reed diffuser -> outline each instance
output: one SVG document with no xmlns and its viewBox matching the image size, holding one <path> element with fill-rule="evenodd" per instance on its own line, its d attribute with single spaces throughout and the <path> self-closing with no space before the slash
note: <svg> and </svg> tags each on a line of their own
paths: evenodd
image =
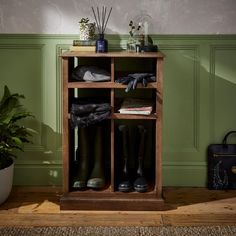
<svg viewBox="0 0 236 236">
<path fill-rule="evenodd" d="M 103 6 L 101 12 L 100 10 L 97 6 L 96 10 L 96 12 L 92 6 L 92 9 L 96 23 L 99 35 L 98 41 L 97 39 L 96 42 L 96 51 L 97 53 L 101 53 L 108 52 L 108 41 L 104 38 L 104 34 L 108 21 L 109 20 L 112 9 L 112 6 L 110 9 L 108 15 L 107 12 L 107 7 Z"/>
</svg>

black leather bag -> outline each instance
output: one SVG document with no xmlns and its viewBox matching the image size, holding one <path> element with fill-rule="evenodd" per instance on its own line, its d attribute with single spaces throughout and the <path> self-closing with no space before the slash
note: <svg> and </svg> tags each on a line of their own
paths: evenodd
<svg viewBox="0 0 236 236">
<path fill-rule="evenodd" d="M 227 189 L 236 189 L 236 144 L 227 144 L 227 140 L 228 136 L 234 133 L 236 133 L 236 131 L 229 131 L 225 136 L 222 142 L 222 144 L 212 144 L 208 146 L 208 188 L 211 189 L 216 189 L 220 190 Z"/>
</svg>

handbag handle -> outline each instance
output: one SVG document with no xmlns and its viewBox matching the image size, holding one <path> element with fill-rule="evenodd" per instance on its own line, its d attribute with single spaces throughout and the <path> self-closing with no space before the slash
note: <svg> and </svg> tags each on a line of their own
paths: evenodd
<svg viewBox="0 0 236 236">
<path fill-rule="evenodd" d="M 224 137 L 222 142 L 224 144 L 222 145 L 227 145 L 227 140 L 228 136 L 232 134 L 232 133 L 236 133 L 236 131 L 232 131 L 228 132 Z"/>
</svg>

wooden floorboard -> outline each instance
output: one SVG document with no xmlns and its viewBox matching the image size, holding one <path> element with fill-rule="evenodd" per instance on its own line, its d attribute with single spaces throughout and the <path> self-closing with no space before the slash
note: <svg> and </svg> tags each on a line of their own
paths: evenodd
<svg viewBox="0 0 236 236">
<path fill-rule="evenodd" d="M 224 225 L 236 225 L 236 214 L 209 214 L 205 213 L 207 214 L 170 214 L 162 215 L 162 219 L 163 225 L 168 226 L 210 226 L 219 225 L 217 226 Z"/>
<path fill-rule="evenodd" d="M 176 226 L 197 225 L 236 225 L 236 191 L 211 191 L 204 188 L 164 188 L 165 208 L 161 211 L 60 211 L 59 201 L 61 194 L 61 188 L 49 187 L 14 187 L 14 188 L 8 200 L 0 206 L 0 226 L 151 226 L 172 225 Z"/>
</svg>

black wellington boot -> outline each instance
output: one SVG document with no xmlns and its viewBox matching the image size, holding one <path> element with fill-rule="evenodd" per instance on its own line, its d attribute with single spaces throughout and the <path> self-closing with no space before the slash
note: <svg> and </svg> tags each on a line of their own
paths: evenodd
<svg viewBox="0 0 236 236">
<path fill-rule="evenodd" d="M 146 192 L 148 189 L 148 185 L 146 180 L 143 175 L 143 163 L 144 155 L 145 141 L 145 137 L 147 130 L 141 125 L 138 126 L 140 137 L 139 149 L 138 156 L 138 165 L 137 174 L 138 176 L 134 183 L 134 189 L 138 192 Z"/>
<path fill-rule="evenodd" d="M 118 127 L 121 132 L 122 132 L 122 141 L 123 159 L 124 165 L 122 170 L 121 177 L 121 181 L 118 186 L 118 190 L 121 192 L 129 192 L 131 189 L 132 188 L 131 183 L 129 178 L 128 167 L 128 144 L 127 142 L 128 130 L 127 126 L 123 125 L 121 125 Z"/>
<path fill-rule="evenodd" d="M 76 151 L 76 155 L 79 166 L 77 172 L 77 173 L 73 180 L 73 187 L 76 188 L 84 188 L 86 187 L 89 171 L 89 151 L 88 128 L 82 128 L 78 129 L 78 147 Z"/>
<path fill-rule="evenodd" d="M 101 126 L 97 126 L 95 127 L 94 148 L 94 156 L 93 169 L 89 179 L 87 182 L 87 187 L 97 189 L 104 188 L 105 184 L 104 170 L 104 166 L 102 142 L 103 139 L 102 134 L 102 128 Z"/>
</svg>

